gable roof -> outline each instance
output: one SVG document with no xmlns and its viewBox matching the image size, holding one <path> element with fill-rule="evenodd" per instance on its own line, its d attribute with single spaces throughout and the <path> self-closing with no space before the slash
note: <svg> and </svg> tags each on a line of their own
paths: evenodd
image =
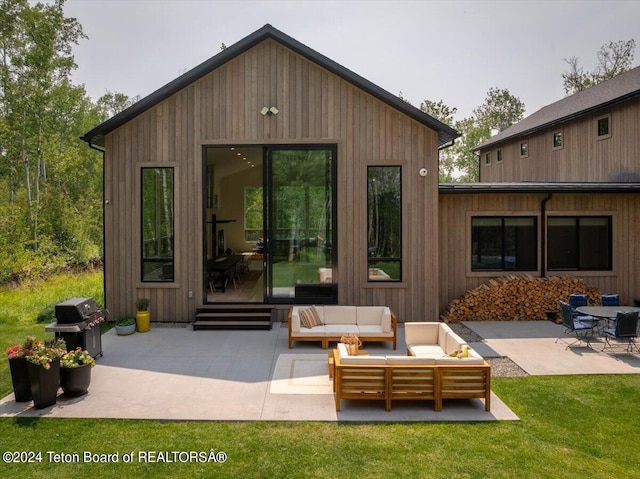
<svg viewBox="0 0 640 479">
<path fill-rule="evenodd" d="M 475 147 L 474 151 L 476 151 L 517 136 L 525 136 L 535 132 L 589 113 L 594 111 L 629 99 L 640 95 L 640 67 L 635 68 L 542 108 L 536 112 L 494 136 L 486 142 Z"/>
<path fill-rule="evenodd" d="M 438 139 L 439 149 L 450 145 L 460 135 L 456 130 L 414 107 L 392 94 L 280 31 L 268 24 L 172 81 L 106 121 L 85 134 L 81 139 L 91 144 L 104 147 L 104 136 L 132 119 L 221 66 L 267 39 L 271 39 L 281 44 L 323 68 L 347 81 L 419 122 L 438 132 Z"/>
</svg>

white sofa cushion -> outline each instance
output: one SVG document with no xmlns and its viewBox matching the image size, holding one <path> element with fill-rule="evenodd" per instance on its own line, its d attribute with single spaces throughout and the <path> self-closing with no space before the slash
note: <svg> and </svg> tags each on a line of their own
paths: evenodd
<svg viewBox="0 0 640 479">
<path fill-rule="evenodd" d="M 337 346 L 338 353 L 340 358 L 348 357 L 349 355 L 348 349 L 346 344 L 342 343 L 338 343 Z"/>
<path fill-rule="evenodd" d="M 324 325 L 334 325 L 338 324 L 343 325 L 356 325 L 356 306 L 324 306 L 323 309 L 324 317 L 322 318 Z"/>
<path fill-rule="evenodd" d="M 405 322 L 405 341 L 408 346 L 416 344 L 438 344 L 438 336 L 441 323 L 435 322 Z"/>
<path fill-rule="evenodd" d="M 325 332 L 327 336 L 341 336 L 345 334 L 350 333 L 357 335 L 359 334 L 359 330 L 356 325 L 344 324 L 326 324 L 325 327 Z"/>
<path fill-rule="evenodd" d="M 450 354 L 453 352 L 462 348 L 462 346 L 466 344 L 458 335 L 451 331 L 446 333 L 445 338 L 445 345 L 440 345 L 446 354 Z"/>
<path fill-rule="evenodd" d="M 366 325 L 358 325 L 359 333 L 357 334 L 363 338 L 375 336 L 382 337 L 393 337 L 393 331 L 384 332 L 382 326 Z"/>
<path fill-rule="evenodd" d="M 382 306 L 361 306 L 357 308 L 356 317 L 358 326 L 369 326 L 376 325 L 381 326 L 383 331 L 387 332 L 391 331 L 392 324 L 390 308 Z"/>
<path fill-rule="evenodd" d="M 426 357 L 437 358 L 442 357 L 445 353 L 441 347 L 437 344 L 421 344 L 417 345 L 412 345 L 408 348 L 411 353 L 415 356 L 422 357 Z"/>
<path fill-rule="evenodd" d="M 326 335 L 325 330 L 325 325 L 321 326 L 317 326 L 312 328 L 301 328 L 296 334 L 297 337 L 306 337 L 304 336 L 313 337 L 323 337 Z"/>
</svg>

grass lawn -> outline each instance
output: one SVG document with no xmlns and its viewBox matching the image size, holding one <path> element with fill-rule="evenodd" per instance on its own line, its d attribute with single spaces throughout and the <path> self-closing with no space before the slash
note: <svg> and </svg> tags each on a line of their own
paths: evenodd
<svg viewBox="0 0 640 479">
<path fill-rule="evenodd" d="M 640 375 L 595 375 L 510 378 L 493 378 L 493 389 L 522 420 L 515 422 L 470 423 L 387 423 L 229 422 L 58 419 L 46 418 L 0 418 L 0 450 L 39 453 L 31 458 L 37 462 L 23 464 L 1 462 L 1 477 L 57 478 L 78 477 L 138 477 L 305 478 L 311 477 L 380 478 L 588 478 L 638 477 L 640 416 Z M 43 324 L 29 324 L 29 313 L 23 312 L 24 320 L 1 321 L 0 343 L 5 347 L 26 334 L 42 332 Z M 206 460 L 211 450 L 227 454 L 225 463 L 189 460 L 188 451 L 201 452 Z M 85 454 L 117 454 L 118 463 L 84 462 Z M 0 372 L 0 391 L 3 396 L 12 392 L 5 359 Z M 55 463 L 56 454 L 66 454 L 71 463 Z M 69 278 L 75 284 L 101 280 Z M 124 463 L 130 453 L 134 455 L 131 463 Z M 193 407 L 216 407 L 212 404 Z"/>
</svg>

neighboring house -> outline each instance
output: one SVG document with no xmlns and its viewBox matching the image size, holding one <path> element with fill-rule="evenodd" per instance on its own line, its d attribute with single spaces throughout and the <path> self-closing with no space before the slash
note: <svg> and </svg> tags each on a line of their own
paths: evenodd
<svg viewBox="0 0 640 479">
<path fill-rule="evenodd" d="M 440 185 L 440 300 L 441 306 L 493 276 L 508 274 L 529 274 L 533 276 L 576 275 L 605 292 L 616 292 L 627 305 L 640 298 L 640 141 L 640 67 L 545 107 L 478 146 L 481 183 Z"/>
<path fill-rule="evenodd" d="M 553 182 L 640 182 L 640 66 L 609 80 L 567 97 L 543 108 L 494 136 L 488 141 L 477 147 L 480 164 L 480 182 L 544 181 Z"/>
<path fill-rule="evenodd" d="M 334 303 L 348 305 L 389 305 L 402 321 L 438 318 L 438 149 L 452 143 L 458 132 L 269 25 L 265 26 L 87 133 L 82 139 L 104 153 L 105 279 L 106 303 L 114 317 L 133 312 L 136 298 L 150 297 L 154 321 L 193 321 L 196 311 L 272 307 L 282 319 L 292 303 Z"/>
</svg>

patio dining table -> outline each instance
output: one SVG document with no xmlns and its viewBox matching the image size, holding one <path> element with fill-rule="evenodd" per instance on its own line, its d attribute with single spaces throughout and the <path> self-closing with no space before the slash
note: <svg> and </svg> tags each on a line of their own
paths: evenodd
<svg viewBox="0 0 640 479">
<path fill-rule="evenodd" d="M 579 313 L 600 318 L 614 318 L 617 316 L 617 312 L 640 312 L 640 307 L 626 306 L 582 306 L 575 308 Z"/>
<path fill-rule="evenodd" d="M 600 319 L 615 320 L 618 312 L 640 312 L 640 307 L 628 306 L 582 306 L 575 309 L 580 313 L 594 317 L 598 322 Z M 603 326 L 596 327 L 596 329 L 601 335 L 604 328 L 608 326 L 609 321 L 605 321 Z M 640 321 L 638 324 L 638 328 L 640 331 Z"/>
</svg>

